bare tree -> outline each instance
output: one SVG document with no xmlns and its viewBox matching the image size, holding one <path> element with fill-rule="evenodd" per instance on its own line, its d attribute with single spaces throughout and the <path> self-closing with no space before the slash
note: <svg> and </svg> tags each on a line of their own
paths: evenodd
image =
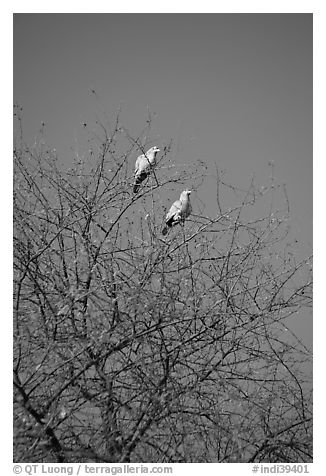
<svg viewBox="0 0 326 476">
<path fill-rule="evenodd" d="M 14 395 L 15 461 L 46 462 L 306 462 L 312 461 L 312 408 L 310 372 L 310 352 L 290 330 L 289 323 L 299 313 L 308 313 L 311 306 L 311 258 L 297 259 L 288 235 L 288 202 L 283 189 L 272 181 L 269 187 L 261 188 L 252 183 L 245 191 L 227 183 L 220 172 L 216 170 L 216 214 L 211 217 L 199 203 L 193 203 L 193 214 L 183 226 L 177 224 L 164 239 L 160 232 L 168 203 L 162 203 L 163 192 L 173 186 L 177 197 L 184 184 L 207 180 L 203 163 L 177 167 L 169 158 L 174 144 L 161 145 L 160 159 L 136 196 L 132 192 L 134 158 L 152 146 L 152 117 L 148 117 L 143 131 L 135 137 L 122 127 L 118 115 L 114 123 L 98 122 L 97 131 L 87 136 L 87 153 L 76 154 L 73 167 L 68 169 L 60 165 L 55 152 L 40 139 L 30 148 L 24 143 L 20 128 L 21 120 L 18 107 L 14 155 Z M 276 195 L 284 197 L 284 207 L 275 210 L 271 206 Z M 223 203 L 233 203 L 225 209 Z"/>
</svg>

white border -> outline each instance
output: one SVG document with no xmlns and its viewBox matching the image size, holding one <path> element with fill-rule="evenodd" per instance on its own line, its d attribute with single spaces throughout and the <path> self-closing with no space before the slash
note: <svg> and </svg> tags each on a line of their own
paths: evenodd
<svg viewBox="0 0 326 476">
<path fill-rule="evenodd" d="M 11 162 L 12 148 L 12 103 L 13 89 L 12 66 L 12 13 L 90 13 L 103 12 L 107 13 L 126 12 L 144 13 L 153 12 L 236 13 L 314 13 L 314 219 L 314 251 L 318 258 L 314 260 L 315 271 L 314 312 L 314 400 L 315 404 L 314 421 L 314 453 L 313 474 L 323 474 L 322 465 L 324 458 L 324 438 L 326 425 L 324 400 L 325 364 L 325 325 L 326 313 L 324 299 L 326 282 L 325 273 L 326 266 L 325 257 L 325 200 L 323 194 L 325 187 L 325 117 L 326 106 L 325 99 L 326 76 L 325 71 L 325 28 L 325 8 L 320 1 L 280 1 L 266 2 L 258 1 L 200 2 L 157 0 L 129 1 L 124 3 L 103 1 L 93 2 L 87 1 L 82 2 L 62 1 L 50 2 L 25 0 L 8 2 L 0 7 L 2 78 L 1 88 L 2 94 L 2 141 L 1 154 L 2 168 L 0 194 L 2 230 L 1 237 L 1 301 L 0 314 L 4 330 L 0 347 L 1 369 L 1 407 L 2 411 L 0 457 L 5 464 L 2 470 L 3 474 L 12 474 L 12 386 L 11 379 L 12 351 L 12 301 L 11 297 L 12 287 L 12 170 Z M 236 464 L 236 471 L 232 474 L 245 474 L 250 469 Z M 174 474 L 189 474 L 189 467 L 183 471 L 178 471 Z M 225 464 L 222 473 L 231 474 Z"/>
</svg>

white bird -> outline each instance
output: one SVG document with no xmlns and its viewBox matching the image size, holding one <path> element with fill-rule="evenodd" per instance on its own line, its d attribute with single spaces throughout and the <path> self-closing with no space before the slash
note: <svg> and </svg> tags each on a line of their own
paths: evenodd
<svg viewBox="0 0 326 476">
<path fill-rule="evenodd" d="M 190 215 L 192 210 L 190 202 L 189 196 L 192 192 L 189 190 L 185 190 L 180 194 L 180 199 L 174 202 L 166 216 L 165 222 L 166 226 L 162 230 L 162 234 L 165 235 L 167 234 L 169 228 L 178 223 L 184 222 L 186 218 Z"/>
<path fill-rule="evenodd" d="M 135 181 L 133 191 L 135 193 L 137 193 L 140 187 L 140 185 L 150 173 L 151 169 L 155 162 L 156 154 L 161 150 L 155 146 L 147 150 L 146 154 L 143 154 L 138 157 L 135 164 Z"/>
</svg>

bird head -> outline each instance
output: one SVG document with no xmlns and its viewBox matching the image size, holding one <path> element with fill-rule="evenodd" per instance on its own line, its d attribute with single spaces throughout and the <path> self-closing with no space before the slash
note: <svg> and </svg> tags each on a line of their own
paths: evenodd
<svg viewBox="0 0 326 476">
<path fill-rule="evenodd" d="M 155 146 L 151 148 L 147 151 L 147 155 L 149 153 L 157 154 L 156 153 L 160 151 L 161 150 L 157 147 Z"/>
<path fill-rule="evenodd" d="M 189 190 L 184 190 L 181 194 L 180 199 L 188 199 L 191 193 L 191 191 Z"/>
</svg>

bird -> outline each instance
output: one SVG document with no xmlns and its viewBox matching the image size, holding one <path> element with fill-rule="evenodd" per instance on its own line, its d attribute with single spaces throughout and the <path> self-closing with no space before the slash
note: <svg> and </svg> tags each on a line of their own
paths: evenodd
<svg viewBox="0 0 326 476">
<path fill-rule="evenodd" d="M 158 147 L 154 146 L 148 150 L 145 154 L 140 155 L 136 160 L 135 165 L 135 180 L 133 190 L 134 193 L 137 193 L 140 187 L 140 185 L 146 178 L 150 173 L 152 165 L 155 163 L 155 159 L 156 155 L 160 150 Z"/>
<path fill-rule="evenodd" d="M 165 235 L 167 234 L 169 228 L 170 228 L 178 223 L 184 222 L 186 218 L 190 215 L 192 210 L 189 197 L 192 191 L 189 190 L 183 190 L 180 196 L 180 199 L 174 202 L 166 216 L 165 221 L 166 225 L 162 230 L 162 234 Z"/>
</svg>

